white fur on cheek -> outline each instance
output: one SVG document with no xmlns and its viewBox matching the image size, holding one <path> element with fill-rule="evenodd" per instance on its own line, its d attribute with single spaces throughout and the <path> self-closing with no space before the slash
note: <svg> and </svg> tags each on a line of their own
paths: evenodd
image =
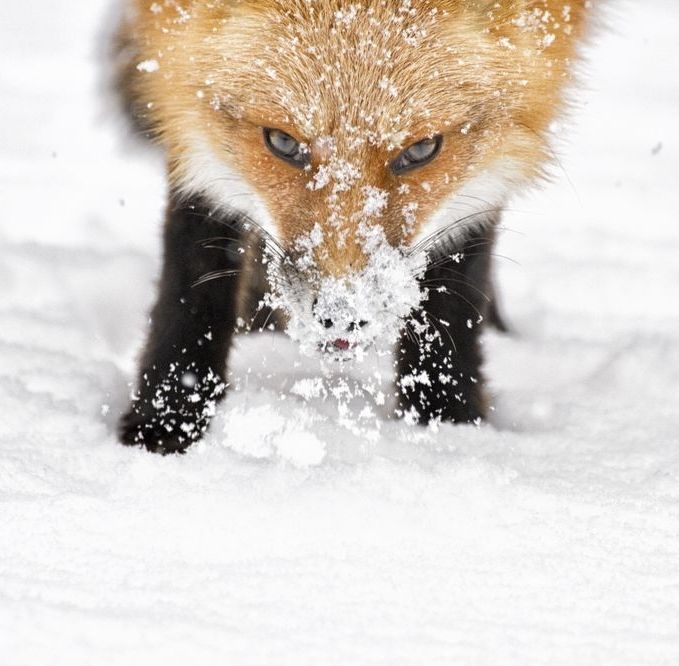
<svg viewBox="0 0 679 666">
<path fill-rule="evenodd" d="M 449 238 L 454 241 L 461 241 L 472 232 L 484 227 L 495 212 L 503 207 L 508 197 L 524 179 L 521 164 L 513 159 L 505 159 L 497 162 L 491 167 L 465 183 L 460 189 L 443 201 L 439 207 L 421 227 L 412 242 L 413 245 L 448 226 L 451 226 Z M 455 224 L 456 219 L 460 222 Z"/>
<path fill-rule="evenodd" d="M 185 158 L 182 171 L 179 175 L 179 190 L 182 195 L 199 194 L 204 195 L 213 206 L 245 214 L 250 220 L 258 225 L 275 239 L 280 240 L 281 236 L 264 200 L 243 177 L 216 156 L 205 139 L 196 137 L 190 150 Z"/>
</svg>

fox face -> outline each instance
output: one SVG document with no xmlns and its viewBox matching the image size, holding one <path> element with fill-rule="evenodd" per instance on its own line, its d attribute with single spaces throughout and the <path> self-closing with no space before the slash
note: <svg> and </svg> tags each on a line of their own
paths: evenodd
<svg viewBox="0 0 679 666">
<path fill-rule="evenodd" d="M 290 333 L 311 349 L 358 350 L 377 341 L 393 343 L 402 320 L 427 294 L 418 281 L 444 238 L 449 244 L 496 218 L 508 195 L 539 177 L 548 152 L 545 134 L 560 106 L 587 3 L 582 0 L 509 0 L 494 2 L 451 0 L 273 0 L 159 1 L 137 0 L 133 20 L 137 58 L 135 89 L 139 104 L 167 151 L 173 188 L 186 195 L 202 193 L 214 206 L 245 213 L 268 241 L 272 304 L 288 312 Z"/>
</svg>

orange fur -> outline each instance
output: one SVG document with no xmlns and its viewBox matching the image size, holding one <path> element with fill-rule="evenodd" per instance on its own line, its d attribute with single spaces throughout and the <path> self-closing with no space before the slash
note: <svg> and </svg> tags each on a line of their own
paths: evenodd
<svg viewBox="0 0 679 666">
<path fill-rule="evenodd" d="M 195 153 L 200 151 L 241 179 L 264 203 L 279 238 L 289 246 L 319 225 L 325 234 L 315 256 L 324 274 L 341 275 L 365 262 L 356 229 L 365 219 L 382 224 L 392 245 L 409 245 L 439 208 L 466 184 L 498 164 L 511 165 L 511 186 L 518 187 L 537 179 L 546 160 L 548 126 L 560 111 L 589 4 L 584 0 L 312 0 L 135 0 L 124 30 L 127 41 L 134 44 L 132 94 L 167 152 L 171 184 L 185 190 L 196 177 Z M 297 170 L 271 154 L 262 141 L 262 127 L 280 128 L 311 147 L 312 171 Z M 444 137 L 441 153 L 428 165 L 397 177 L 388 167 L 389 161 L 410 144 L 437 133 Z M 372 211 L 365 204 L 372 187 L 384 195 L 384 206 Z"/>
</svg>

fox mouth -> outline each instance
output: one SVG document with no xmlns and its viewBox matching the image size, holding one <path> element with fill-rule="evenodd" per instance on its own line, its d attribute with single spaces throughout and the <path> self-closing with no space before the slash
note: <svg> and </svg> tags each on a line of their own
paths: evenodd
<svg viewBox="0 0 679 666">
<path fill-rule="evenodd" d="M 318 342 L 316 348 L 316 356 L 319 360 L 332 363 L 343 364 L 350 364 L 363 361 L 367 354 L 376 353 L 379 357 L 385 352 L 373 339 L 359 340 L 352 340 L 340 337 L 338 338 Z"/>
<path fill-rule="evenodd" d="M 334 339 L 318 343 L 318 350 L 324 357 L 331 357 L 344 360 L 348 360 L 354 357 L 356 352 L 359 348 L 363 349 L 365 346 L 356 341 L 351 341 L 345 338 L 338 337 Z"/>
<path fill-rule="evenodd" d="M 356 342 L 352 345 L 348 340 L 341 338 L 337 338 L 331 343 L 333 348 L 336 350 L 343 351 L 349 350 L 351 347 L 356 345 Z"/>
</svg>

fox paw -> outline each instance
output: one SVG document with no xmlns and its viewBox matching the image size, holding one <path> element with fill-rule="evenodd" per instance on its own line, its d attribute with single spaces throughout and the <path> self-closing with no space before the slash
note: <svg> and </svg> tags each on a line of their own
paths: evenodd
<svg viewBox="0 0 679 666">
<path fill-rule="evenodd" d="M 150 415 L 137 411 L 133 406 L 126 415 L 122 417 L 119 426 L 119 437 L 122 444 L 129 446 L 141 446 L 152 452 L 165 455 L 170 454 L 184 453 L 189 446 L 200 438 L 208 425 L 189 422 L 176 415 L 155 413 Z"/>
</svg>

